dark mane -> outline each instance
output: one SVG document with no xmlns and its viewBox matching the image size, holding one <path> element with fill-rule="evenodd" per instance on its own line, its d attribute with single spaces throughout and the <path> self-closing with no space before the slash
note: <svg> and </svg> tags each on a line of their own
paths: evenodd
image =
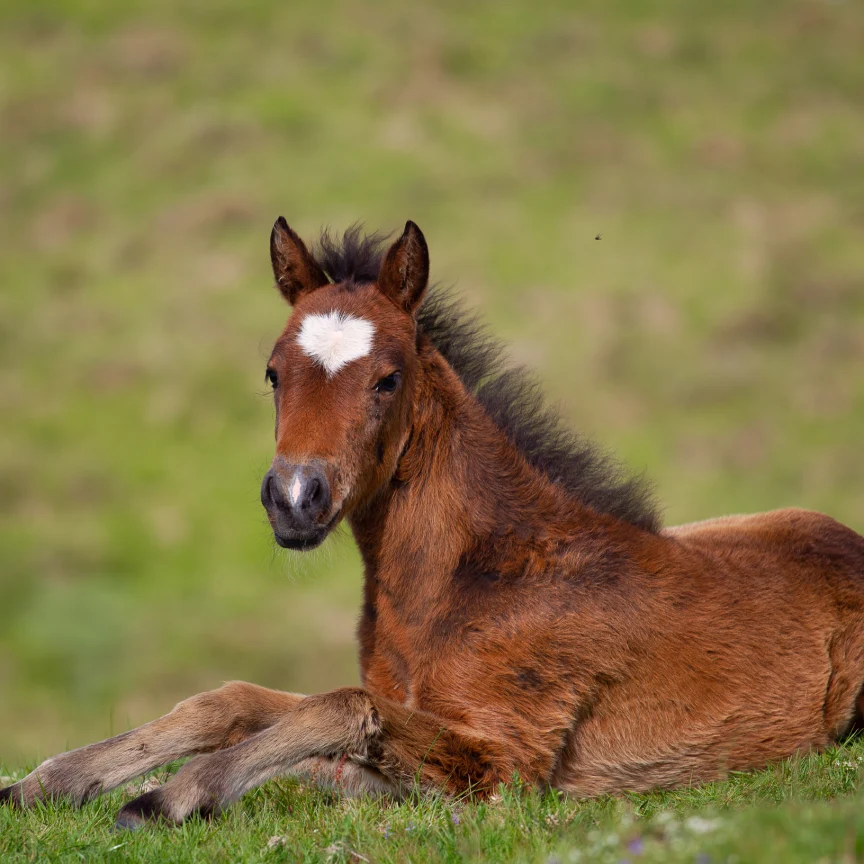
<svg viewBox="0 0 864 864">
<path fill-rule="evenodd" d="M 378 232 L 365 236 L 362 231 L 362 224 L 356 223 L 346 230 L 341 238 L 332 235 L 329 229 L 324 229 L 312 252 L 317 262 L 333 283 L 345 282 L 359 284 L 374 283 L 377 279 L 385 251 L 384 244 L 390 235 Z"/>
<path fill-rule="evenodd" d="M 418 315 L 418 330 L 426 335 L 525 459 L 582 503 L 600 513 L 609 514 L 653 533 L 661 528 L 661 518 L 651 485 L 642 475 L 630 476 L 620 462 L 583 437 L 565 427 L 558 411 L 546 404 L 539 381 L 529 370 L 509 364 L 503 344 L 493 336 L 477 314 L 469 311 L 445 289 L 432 285 Z M 313 254 L 321 267 L 334 282 L 367 283 L 376 281 L 385 250 L 383 245 L 388 236 L 378 233 L 364 236 L 360 225 L 353 225 L 340 240 L 324 230 Z"/>
</svg>

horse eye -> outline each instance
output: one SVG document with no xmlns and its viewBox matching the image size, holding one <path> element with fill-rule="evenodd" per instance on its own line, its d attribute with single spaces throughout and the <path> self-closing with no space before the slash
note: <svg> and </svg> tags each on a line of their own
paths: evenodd
<svg viewBox="0 0 864 864">
<path fill-rule="evenodd" d="M 267 368 L 265 375 L 265 378 L 270 384 L 275 391 L 278 384 L 278 376 L 275 370 L 271 368 Z"/>
<path fill-rule="evenodd" d="M 396 371 L 378 381 L 374 388 L 377 393 L 390 393 L 394 392 L 398 385 L 402 375 L 397 371 Z"/>
</svg>

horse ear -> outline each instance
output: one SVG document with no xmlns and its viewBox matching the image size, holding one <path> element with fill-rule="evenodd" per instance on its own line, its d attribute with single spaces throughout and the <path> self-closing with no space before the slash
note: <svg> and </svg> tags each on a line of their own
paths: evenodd
<svg viewBox="0 0 864 864">
<path fill-rule="evenodd" d="M 270 249 L 272 266 L 278 289 L 286 300 L 292 305 L 302 296 L 328 283 L 327 277 L 313 258 L 300 238 L 288 225 L 284 217 L 280 216 L 274 224 L 270 240 Z"/>
<path fill-rule="evenodd" d="M 415 223 L 408 221 L 402 235 L 390 248 L 381 267 L 378 279 L 378 286 L 384 294 L 408 313 L 413 314 L 419 306 L 428 284 L 429 270 L 429 257 L 428 248 L 423 234 Z"/>
</svg>

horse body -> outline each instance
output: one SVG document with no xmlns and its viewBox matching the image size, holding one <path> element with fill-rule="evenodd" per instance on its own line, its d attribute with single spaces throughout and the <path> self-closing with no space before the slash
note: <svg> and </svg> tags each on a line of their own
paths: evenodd
<svg viewBox="0 0 864 864">
<path fill-rule="evenodd" d="M 326 238 L 316 258 L 281 219 L 271 235 L 271 256 L 278 287 L 295 311 L 276 344 L 267 369 L 276 407 L 276 454 L 260 493 L 279 546 L 313 549 L 342 518 L 348 520 L 365 563 L 364 603 L 358 631 L 362 686 L 307 697 L 236 682 L 186 700 L 165 716 L 120 736 L 49 759 L 19 783 L 0 791 L 0 802 L 27 805 L 50 796 L 85 801 L 174 759 L 201 753 L 163 786 L 128 803 L 117 816 L 120 827 L 218 812 L 252 787 L 281 774 L 301 774 L 349 792 L 403 794 L 415 786 L 483 795 L 514 778 L 583 795 L 666 787 L 706 780 L 832 743 L 856 721 L 864 680 L 864 538 L 826 516 L 797 509 L 719 519 L 663 530 L 644 484 L 621 476 L 614 464 L 562 429 L 542 407 L 531 382 L 496 370 L 495 353 L 471 320 L 448 321 L 452 307 L 423 303 L 428 281 L 428 250 L 413 222 L 383 256 L 377 239 L 347 234 L 340 249 Z"/>
<path fill-rule="evenodd" d="M 650 533 L 615 519 L 603 519 L 562 495 L 546 477 L 525 463 L 452 377 L 430 374 L 428 418 L 414 436 L 429 452 L 407 452 L 425 482 L 419 486 L 405 477 L 352 525 L 366 563 L 365 607 L 359 630 L 363 684 L 370 691 L 507 741 L 514 769 L 526 780 L 585 795 L 673 786 L 718 777 L 833 742 L 851 725 L 864 679 L 864 538 L 825 515 L 798 510 L 716 519 Z M 504 476 L 482 476 L 489 465 L 510 465 Z M 477 460 L 483 449 L 495 452 L 495 459 Z M 373 542 L 378 527 L 384 548 Z M 513 504 L 531 498 L 530 509 Z"/>
<path fill-rule="evenodd" d="M 604 689 L 590 717 L 572 729 L 553 784 L 583 794 L 675 786 L 724 776 L 730 770 L 752 769 L 794 753 L 820 749 L 838 739 L 852 724 L 864 679 L 864 594 L 860 578 L 864 570 L 864 539 L 821 514 L 787 510 L 739 520 L 733 525 L 698 525 L 662 536 L 663 568 L 644 568 L 641 585 L 650 596 L 643 621 L 647 631 L 631 656 L 627 679 Z"/>
</svg>

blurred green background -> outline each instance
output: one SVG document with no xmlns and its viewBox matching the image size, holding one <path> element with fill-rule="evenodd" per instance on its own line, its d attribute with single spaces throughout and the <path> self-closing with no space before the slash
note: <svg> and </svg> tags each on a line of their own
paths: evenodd
<svg viewBox="0 0 864 864">
<path fill-rule="evenodd" d="M 434 274 L 481 307 L 518 359 L 535 366 L 570 420 L 656 479 L 669 523 L 788 505 L 820 508 L 864 532 L 864 4 L 850 0 L 688 2 L 377 2 L 4 0 L 0 21 L 0 759 L 12 767 L 147 721 L 185 696 L 235 677 L 308 692 L 357 681 L 353 637 L 362 574 L 348 532 L 302 560 L 275 550 L 257 492 L 272 453 L 272 406 L 263 381 L 265 359 L 288 313 L 271 284 L 267 240 L 280 212 L 306 237 L 362 219 L 372 228 L 399 229 L 408 217 L 420 223 L 430 244 Z"/>
</svg>

